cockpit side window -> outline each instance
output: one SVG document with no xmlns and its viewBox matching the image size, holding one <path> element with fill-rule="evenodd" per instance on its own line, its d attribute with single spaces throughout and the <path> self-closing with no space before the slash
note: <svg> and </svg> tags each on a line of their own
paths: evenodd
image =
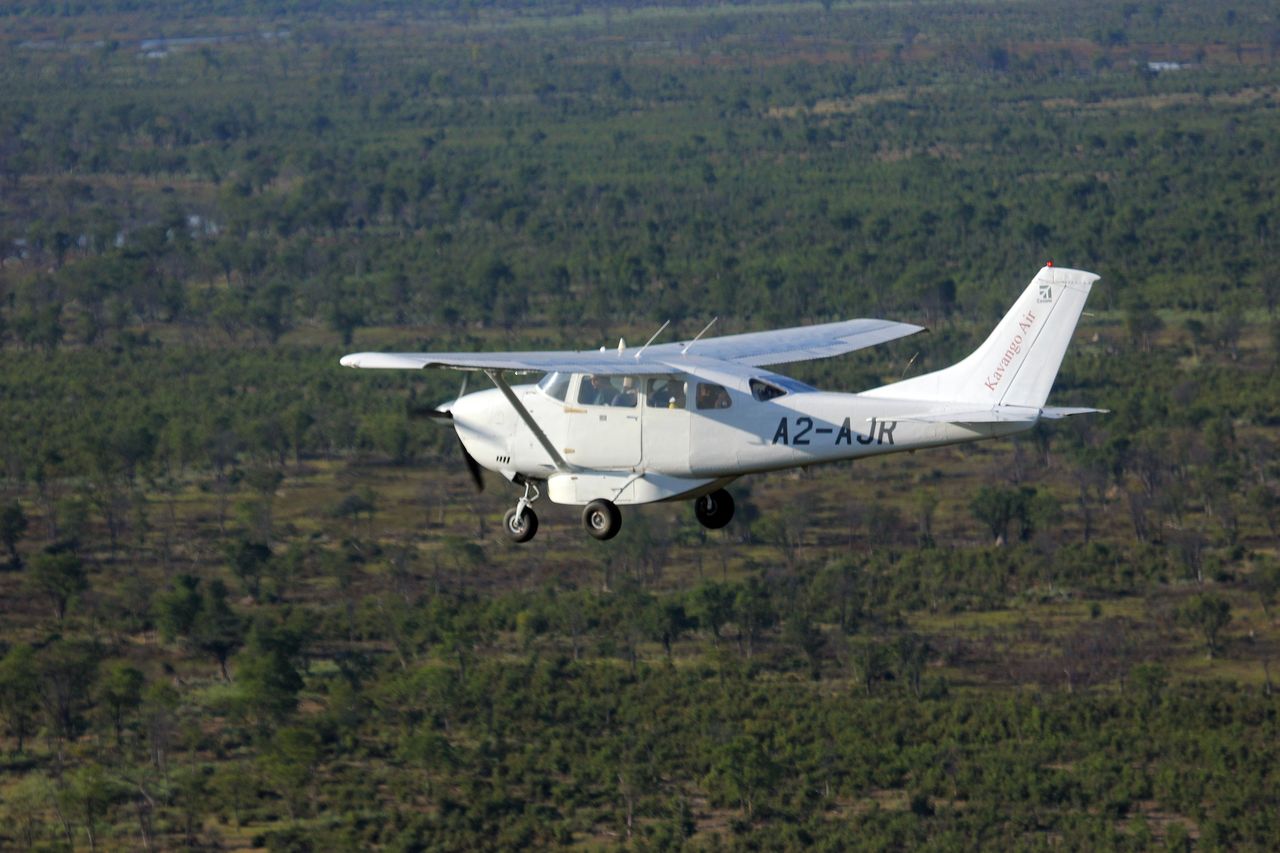
<svg viewBox="0 0 1280 853">
<path fill-rule="evenodd" d="M 752 378 L 749 382 L 750 389 L 754 398 L 759 401 L 767 401 L 785 395 L 787 391 L 778 386 L 760 379 Z"/>
<path fill-rule="evenodd" d="M 696 394 L 696 408 L 700 410 L 711 409 L 726 409 L 731 407 L 731 399 L 726 389 L 722 386 L 714 383 L 698 382 Z"/>
<path fill-rule="evenodd" d="M 546 375 L 538 384 L 538 388 L 556 400 L 565 401 L 571 377 L 569 373 L 553 372 Z"/>
<path fill-rule="evenodd" d="M 585 405 L 628 407 L 635 407 L 637 403 L 637 387 L 635 377 L 621 376 L 597 375 L 583 376 L 578 393 L 578 403 Z"/>
</svg>

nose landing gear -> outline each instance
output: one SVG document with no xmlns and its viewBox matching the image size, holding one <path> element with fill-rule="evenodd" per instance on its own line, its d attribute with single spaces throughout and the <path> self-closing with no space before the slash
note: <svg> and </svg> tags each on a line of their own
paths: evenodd
<svg viewBox="0 0 1280 853">
<path fill-rule="evenodd" d="M 536 500 L 541 496 L 539 491 L 529 479 L 524 481 L 525 490 L 524 494 L 518 501 L 516 507 L 507 511 L 504 516 L 503 525 L 503 530 L 510 539 L 517 543 L 523 543 L 532 539 L 538 530 L 538 517 L 531 507 L 532 502 Z"/>
</svg>

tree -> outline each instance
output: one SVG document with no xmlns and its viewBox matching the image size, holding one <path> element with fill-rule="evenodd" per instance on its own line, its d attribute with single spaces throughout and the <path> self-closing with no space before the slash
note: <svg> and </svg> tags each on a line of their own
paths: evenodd
<svg viewBox="0 0 1280 853">
<path fill-rule="evenodd" d="M 270 745 L 258 762 L 265 777 L 286 803 L 291 819 L 296 817 L 309 796 L 320 754 L 320 740 L 309 727 L 291 726 L 280 729 L 272 738 Z"/>
<path fill-rule="evenodd" d="M 15 569 L 21 567 L 21 559 L 17 549 L 17 543 L 21 540 L 28 528 L 29 522 L 20 503 L 12 501 L 0 509 L 0 539 L 9 553 L 10 567 Z"/>
<path fill-rule="evenodd" d="M 899 636 L 894 648 L 899 673 L 910 686 L 916 697 L 920 698 L 922 677 L 931 649 L 926 638 L 913 632 L 908 632 Z"/>
<path fill-rule="evenodd" d="M 228 605 L 226 586 L 219 580 L 215 580 L 210 584 L 208 594 L 201 597 L 201 602 L 191 626 L 188 640 L 191 646 L 201 652 L 213 656 L 217 662 L 223 679 L 228 681 L 227 660 L 243 643 L 244 634 L 243 621 Z"/>
<path fill-rule="evenodd" d="M 970 503 L 970 510 L 974 517 L 989 528 L 996 545 L 1004 545 L 1008 540 L 1009 525 L 1014 521 L 1018 521 L 1020 538 L 1025 540 L 1032 532 L 1031 507 L 1036 490 L 1030 487 L 1013 488 L 998 486 L 982 486 Z"/>
<path fill-rule="evenodd" d="M 301 638 L 286 626 L 264 617 L 254 621 L 244 649 L 236 656 L 236 675 L 247 710 L 261 721 L 281 720 L 294 710 L 303 682 L 294 662 L 301 650 Z"/>
<path fill-rule="evenodd" d="M 739 646 L 746 640 L 745 654 L 748 658 L 753 655 L 756 643 L 765 629 L 773 625 L 778 615 L 772 603 L 768 586 L 758 578 L 752 577 L 742 586 L 738 588 L 734 602 L 734 610 L 739 632 L 738 636 Z"/>
<path fill-rule="evenodd" d="M 162 595 L 157 603 L 157 619 L 163 636 L 168 643 L 180 639 L 191 651 L 212 656 L 217 661 L 223 680 L 229 680 L 227 662 L 231 655 L 244 643 L 244 621 L 232 610 L 227 600 L 227 589 L 220 579 L 209 584 L 207 593 L 200 591 L 200 580 L 187 574 L 177 577 L 174 588 Z"/>
<path fill-rule="evenodd" d="M 737 801 L 748 817 L 752 817 L 760 795 L 771 790 L 781 773 L 781 769 L 771 756 L 762 739 L 743 735 L 734 738 L 719 749 L 713 761 L 707 787 L 725 797 Z"/>
<path fill-rule="evenodd" d="M 867 696 L 872 695 L 875 683 L 889 675 L 889 651 L 883 643 L 870 639 L 851 639 L 849 643 L 849 659 L 859 681 L 862 685 Z"/>
<path fill-rule="evenodd" d="M 177 577 L 172 588 L 158 595 L 155 604 L 157 623 L 163 637 L 168 643 L 189 635 L 196 618 L 202 606 L 203 598 L 198 590 L 199 579 L 193 576 L 184 574 Z"/>
<path fill-rule="evenodd" d="M 89 583 L 82 560 L 71 550 L 60 550 L 52 553 L 47 551 L 33 558 L 27 577 L 27 585 L 33 592 L 46 598 L 52 606 L 59 623 L 63 621 L 70 601 L 88 589 Z"/>
<path fill-rule="evenodd" d="M 683 605 L 679 601 L 653 601 L 647 609 L 646 617 L 652 637 L 662 643 L 668 660 L 672 660 L 673 644 L 692 626 L 692 622 L 686 613 Z"/>
<path fill-rule="evenodd" d="M 1131 340 L 1134 344 L 1138 345 L 1143 352 L 1151 352 L 1153 336 L 1163 328 L 1163 322 L 1157 314 L 1144 302 L 1139 302 L 1126 309 L 1125 324 Z"/>
<path fill-rule="evenodd" d="M 826 647 L 826 636 L 819 626 L 815 624 L 808 613 L 797 613 L 787 620 L 785 627 L 785 639 L 796 647 L 803 653 L 808 664 L 811 678 L 817 682 L 822 676 L 822 660 Z"/>
<path fill-rule="evenodd" d="M 1255 590 L 1266 617 L 1271 618 L 1271 610 L 1275 605 L 1277 598 L 1280 593 L 1280 561 L 1268 560 L 1256 566 L 1251 580 L 1251 585 Z"/>
<path fill-rule="evenodd" d="M 52 732 L 59 738 L 72 740 L 81 733 L 83 726 L 83 711 L 88 708 L 101 652 L 91 644 L 56 639 L 36 654 L 40 704 L 47 718 Z"/>
<path fill-rule="evenodd" d="M 31 732 L 32 722 L 38 710 L 39 686 L 34 652 L 30 646 L 21 644 L 11 647 L 0 663 L 0 715 L 4 720 L 10 735 L 16 739 L 16 753 L 22 754 L 25 740 Z"/>
<path fill-rule="evenodd" d="M 146 737 L 150 762 L 167 777 L 170 748 L 177 726 L 177 711 L 180 704 L 180 697 L 176 689 L 169 683 L 162 681 L 155 681 L 146 687 L 142 695 L 141 713 L 143 728 Z"/>
<path fill-rule="evenodd" d="M 63 808 L 79 817 L 83 822 L 91 851 L 96 850 L 97 828 L 99 822 L 114 804 L 125 796 L 125 789 L 120 782 L 108 776 L 98 764 L 91 764 L 72 771 L 66 779 L 66 785 L 57 792 Z"/>
<path fill-rule="evenodd" d="M 272 556 L 270 548 L 263 542 L 240 540 L 227 548 L 227 560 L 233 572 L 242 583 L 247 593 L 256 600 L 260 593 L 262 575 Z"/>
<path fill-rule="evenodd" d="M 30 772 L 23 775 L 13 784 L 6 788 L 4 797 L 0 804 L 0 824 L 17 829 L 19 838 L 25 849 L 36 850 L 37 831 L 43 826 L 43 815 L 50 802 L 54 789 L 49 779 L 40 772 Z"/>
<path fill-rule="evenodd" d="M 720 637 L 720 628 L 733 617 L 734 593 L 729 586 L 715 582 L 706 582 L 693 590 L 690 596 L 690 609 L 701 627 L 710 631 L 714 642 L 718 644 Z"/>
<path fill-rule="evenodd" d="M 1219 637 L 1222 630 L 1231 621 L 1231 610 L 1229 602 L 1221 596 L 1211 592 L 1207 592 L 1194 597 L 1177 611 L 1178 618 L 1181 623 L 1200 632 L 1206 644 L 1207 655 L 1211 660 L 1219 649 Z"/>
<path fill-rule="evenodd" d="M 126 714 L 136 709 L 141 704 L 142 690 L 145 680 L 141 671 L 123 661 L 115 661 L 107 667 L 98 685 L 98 699 L 105 706 L 113 727 L 117 745 L 121 745 L 124 720 Z"/>
</svg>

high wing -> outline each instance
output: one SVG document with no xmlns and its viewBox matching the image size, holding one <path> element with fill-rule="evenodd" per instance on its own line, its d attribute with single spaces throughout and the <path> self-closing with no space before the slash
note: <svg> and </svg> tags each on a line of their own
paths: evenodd
<svg viewBox="0 0 1280 853">
<path fill-rule="evenodd" d="M 670 372 L 670 368 L 646 357 L 639 361 L 625 350 L 620 354 L 615 351 L 553 351 L 446 353 L 358 353 L 345 356 L 340 360 L 343 366 L 362 368 L 413 369 L 428 368 L 445 368 L 461 370 L 492 370 L 525 373 L 560 371 L 608 375 Z"/>
<path fill-rule="evenodd" d="M 923 326 L 873 319 L 856 319 L 846 321 L 701 339 L 691 343 L 677 342 L 632 350 L 448 353 L 357 353 L 342 357 L 341 365 L 362 368 L 417 369 L 432 367 L 465 370 L 495 370 L 519 372 L 571 372 L 607 375 L 665 373 L 678 368 L 685 352 L 700 359 L 714 359 L 750 366 L 772 365 L 830 357 L 873 346 L 922 331 Z"/>
<path fill-rule="evenodd" d="M 855 319 L 831 323 L 731 335 L 699 340 L 691 344 L 671 343 L 651 347 L 648 352 L 662 357 L 682 354 L 686 348 L 690 354 L 756 366 L 790 363 L 831 357 L 873 346 L 923 331 L 924 327 L 911 324 L 875 319 Z"/>
</svg>

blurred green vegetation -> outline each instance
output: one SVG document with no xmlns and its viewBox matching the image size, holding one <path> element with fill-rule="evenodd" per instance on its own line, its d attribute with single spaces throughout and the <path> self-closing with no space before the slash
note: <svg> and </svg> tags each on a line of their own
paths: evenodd
<svg viewBox="0 0 1280 853">
<path fill-rule="evenodd" d="M 8 2 L 0 17 L 0 848 L 432 849 L 542 847 L 1273 849 L 1278 845 L 1276 712 L 1278 472 L 1277 184 L 1280 180 L 1280 28 L 1270 3 L 704 3 L 90 2 Z M 711 534 L 681 505 L 630 510 L 617 541 L 587 541 L 571 511 L 547 507 L 538 540 L 516 549 L 496 533 L 510 493 L 473 494 L 449 434 L 411 416 L 458 391 L 451 376 L 341 371 L 336 360 L 350 349 L 584 348 L 647 335 L 664 320 L 690 335 L 717 314 L 721 333 L 863 315 L 928 323 L 932 335 L 795 370 L 821 387 L 857 390 L 945 364 L 967 353 L 1046 258 L 1102 274 L 1055 389 L 1054 403 L 1107 406 L 1112 414 L 1042 427 L 1022 439 L 739 481 L 735 523 Z"/>
</svg>

